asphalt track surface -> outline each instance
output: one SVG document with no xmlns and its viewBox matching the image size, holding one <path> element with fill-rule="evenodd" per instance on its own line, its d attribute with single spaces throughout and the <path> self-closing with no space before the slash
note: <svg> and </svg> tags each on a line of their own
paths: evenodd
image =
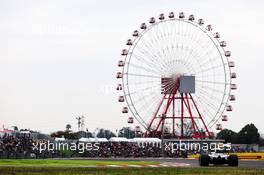
<svg viewBox="0 0 264 175">
<path fill-rule="evenodd" d="M 175 158 L 96 158 L 90 159 L 90 158 L 86 160 L 101 160 L 120 161 L 152 161 L 161 162 L 159 163 L 177 167 L 177 165 L 181 165 L 181 167 L 200 167 L 198 163 L 198 159 L 193 159 Z M 239 160 L 239 167 L 247 168 L 251 168 L 264 169 L 264 160 Z M 226 165 L 210 165 L 210 167 L 229 167 Z M 85 157 L 84 159 L 86 159 Z M 185 166 L 182 166 L 183 165 Z"/>
</svg>

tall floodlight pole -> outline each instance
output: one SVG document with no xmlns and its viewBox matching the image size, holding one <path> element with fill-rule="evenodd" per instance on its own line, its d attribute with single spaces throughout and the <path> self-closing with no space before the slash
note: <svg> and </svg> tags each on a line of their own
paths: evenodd
<svg viewBox="0 0 264 175">
<path fill-rule="evenodd" d="M 84 118 L 86 117 L 82 116 L 78 116 L 80 117 L 76 117 L 78 127 L 78 131 L 83 130 L 85 125 Z"/>
<path fill-rule="evenodd" d="M 80 131 L 81 119 L 81 117 L 76 117 L 78 127 L 78 131 Z"/>
<path fill-rule="evenodd" d="M 85 117 L 83 116 L 81 116 L 81 130 L 84 131 L 85 125 Z"/>
</svg>

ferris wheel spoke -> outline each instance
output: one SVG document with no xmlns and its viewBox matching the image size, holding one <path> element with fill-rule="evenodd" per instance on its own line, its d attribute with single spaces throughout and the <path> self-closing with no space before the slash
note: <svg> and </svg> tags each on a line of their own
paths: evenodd
<svg viewBox="0 0 264 175">
<path fill-rule="evenodd" d="M 196 46 L 199 46 L 201 44 L 203 37 L 202 39 L 203 34 L 201 33 L 198 35 L 196 34 L 195 36 L 199 36 L 194 38 L 196 39 L 193 39 L 192 44 L 191 42 L 190 48 L 195 48 L 193 51 L 195 54 L 199 48 L 200 49 L 201 48 Z"/>
<path fill-rule="evenodd" d="M 219 123 L 219 117 L 217 118 L 216 119 L 216 115 L 208 124 L 209 127 L 211 128 L 217 124 L 215 123 Z M 220 116 L 224 113 L 222 111 L 220 114 Z"/>
<path fill-rule="evenodd" d="M 166 49 L 167 49 L 168 54 L 167 61 L 168 62 L 170 62 L 172 59 L 172 51 L 174 51 L 170 48 L 173 48 L 170 46 L 173 46 L 173 42 L 171 41 L 174 39 L 169 39 L 171 40 L 168 40 Z M 167 27 L 169 26 L 165 23 L 167 31 L 168 31 L 168 37 L 174 38 L 174 34 L 173 33 L 171 29 L 170 31 L 170 27 Z"/>
<path fill-rule="evenodd" d="M 210 95 L 209 97 L 208 92 L 205 91 L 201 89 L 199 89 L 199 94 L 197 94 L 197 98 L 199 96 L 203 97 L 204 100 L 202 101 L 204 102 L 209 105 L 210 105 L 210 107 L 217 109 L 217 106 L 214 105 L 214 102 L 218 103 L 220 103 L 218 102 L 222 100 L 217 97 L 213 95 Z"/>
<path fill-rule="evenodd" d="M 207 86 L 202 84 L 202 85 L 197 86 L 196 88 L 197 90 L 201 90 L 205 93 L 207 93 L 211 95 L 213 93 L 215 93 L 219 95 L 221 94 L 226 95 L 226 91 L 225 93 L 224 91 L 224 87 L 221 87 L 222 90 L 223 88 L 223 91 L 222 91 L 218 89 L 216 89 L 211 86 Z"/>
<path fill-rule="evenodd" d="M 211 116 L 210 111 L 206 110 L 205 111 L 206 107 L 205 108 L 203 102 L 202 104 L 199 98 L 197 98 L 193 100 L 197 103 L 198 103 L 197 108 L 201 109 L 200 110 L 199 112 L 202 112 L 202 116 L 201 116 L 207 125 L 208 121 L 208 118 L 204 116 L 210 116 L 210 114 Z M 192 108 L 193 110 L 193 107 Z"/>
<path fill-rule="evenodd" d="M 154 99 L 150 99 L 152 100 L 150 104 L 147 104 L 146 102 L 145 108 L 143 106 L 142 109 L 147 109 L 146 110 L 145 115 L 152 115 L 154 112 L 155 106 L 156 108 L 157 103 L 160 98 L 156 97 L 152 98 Z M 148 122 L 150 121 L 145 121 Z"/>
<path fill-rule="evenodd" d="M 204 73 L 205 72 L 215 69 L 223 67 L 223 64 L 219 64 L 219 65 L 214 66 L 207 69 L 205 69 L 195 73 L 196 74 Z"/>
<path fill-rule="evenodd" d="M 150 53 L 145 51 L 145 50 L 141 48 L 141 49 L 139 49 L 141 54 L 145 56 L 143 57 L 149 57 L 147 58 L 151 59 L 152 63 L 156 65 L 156 67 L 160 67 L 162 70 L 163 71 L 164 71 L 163 66 L 164 68 L 163 62 L 157 62 L 161 59 L 158 59 L 162 57 L 159 55 L 154 55 L 152 54 L 156 52 L 153 51 L 150 55 Z M 162 65 L 162 67 L 159 66 Z M 140 46 L 138 47 L 140 48 Z"/>
<path fill-rule="evenodd" d="M 169 38 L 170 38 L 169 31 L 167 29 L 166 23 L 163 25 L 166 27 L 160 29 L 162 30 L 164 34 L 162 42 L 160 47 L 162 48 L 163 57 L 164 61 L 168 62 L 170 59 L 169 53 L 170 55 L 169 46 L 168 47 L 169 43 L 168 41 L 170 41 Z"/>
<path fill-rule="evenodd" d="M 216 48 L 217 49 L 216 47 L 212 47 L 208 46 L 209 44 L 208 43 L 203 46 L 201 47 L 206 49 L 204 49 L 202 53 L 201 51 L 198 56 L 197 54 L 197 58 L 198 60 L 203 57 L 208 58 L 210 59 L 209 54 L 210 56 L 212 52 L 213 54 Z"/>
<path fill-rule="evenodd" d="M 209 114 L 213 114 L 211 112 L 215 110 L 216 109 L 212 104 L 208 102 L 208 100 L 205 101 L 206 97 L 205 99 L 206 96 L 203 96 L 203 95 L 197 99 L 201 100 L 201 103 L 205 105 L 203 106 L 206 106 L 207 111 L 211 113 Z M 207 108 L 210 107 L 210 110 Z"/>
<path fill-rule="evenodd" d="M 155 48 L 155 44 L 157 41 L 158 40 L 149 37 L 145 37 L 141 39 L 144 40 L 144 43 L 141 44 L 143 45 L 147 48 L 153 51 L 153 48 Z"/>
<path fill-rule="evenodd" d="M 158 70 L 160 72 L 162 72 L 161 68 L 154 64 L 150 62 L 146 61 L 146 59 L 144 58 L 145 57 L 139 56 L 134 53 L 133 56 L 134 57 L 140 62 L 142 61 L 144 63 L 150 68 L 154 68 Z"/>
<path fill-rule="evenodd" d="M 176 47 L 174 46 L 170 48 L 172 48 L 170 53 L 170 57 L 169 55 L 170 59 L 171 57 L 170 62 L 173 57 L 178 57 L 178 53 L 174 52 L 176 51 L 179 52 L 178 48 L 179 49 L 180 47 L 182 52 L 183 48 L 183 44 L 181 47 L 177 46 Z M 188 26 L 187 29 L 185 25 L 184 27 L 185 29 L 184 33 L 185 32 L 184 36 L 186 35 L 186 36 L 190 34 L 190 31 L 188 31 Z M 183 57 L 185 56 L 181 57 L 180 59 L 185 59 Z M 180 39 L 179 43 L 183 42 L 181 40 Z M 187 37 L 183 37 L 183 39 L 187 39 L 185 38 Z M 176 48 L 178 49 L 175 49 Z M 185 49 L 186 51 L 186 48 Z"/>
<path fill-rule="evenodd" d="M 129 66 L 131 66 L 145 71 L 151 73 L 158 75 L 160 75 L 160 73 L 155 71 L 156 70 L 152 69 L 146 68 L 140 65 L 135 65 L 137 64 L 130 63 Z"/>
<path fill-rule="evenodd" d="M 216 118 L 217 114 L 221 113 L 218 111 L 222 108 L 223 102 L 222 104 L 221 102 L 219 107 L 216 107 L 214 104 L 215 109 L 217 112 L 213 119 L 212 120 L 212 121 L 210 121 L 208 125 L 212 124 L 210 123 L 214 120 L 216 120 Z M 217 102 L 222 101 L 222 100 L 216 97 L 215 96 L 212 100 L 211 98 L 211 101 L 216 101 Z M 208 96 L 206 92 L 202 95 L 204 98 L 209 98 L 206 96 Z M 218 101 L 215 100 L 218 99 Z"/>
<path fill-rule="evenodd" d="M 125 95 L 125 96 L 134 94 L 139 92 L 143 92 L 147 90 L 152 89 L 154 90 L 155 88 L 160 87 L 160 84 L 155 85 L 153 87 L 153 85 L 145 88 L 139 89 L 138 89 L 135 91 L 130 92 L 126 94 Z"/>
<path fill-rule="evenodd" d="M 217 111 L 218 111 L 218 108 L 216 109 L 213 108 L 212 105 L 208 104 L 210 103 L 202 102 L 204 101 L 201 97 L 199 100 L 201 104 L 202 104 L 206 107 L 203 108 L 207 109 L 208 113 L 209 113 L 211 114 L 207 116 L 211 116 L 209 121 L 207 122 L 208 124 L 209 126 L 209 124 L 212 120 L 216 120 L 216 117 L 219 116 L 219 112 L 214 113 L 216 114 L 212 114 L 212 112 Z M 210 108 L 212 110 L 209 110 L 209 106 Z"/>
<path fill-rule="evenodd" d="M 166 35 L 164 31 L 164 28 L 159 27 L 162 25 L 160 24 L 164 24 L 165 27 L 165 23 L 161 22 L 159 24 L 161 25 L 157 25 L 157 28 L 158 32 L 156 33 L 161 34 L 156 36 L 160 36 L 162 38 L 166 37 Z"/>
<path fill-rule="evenodd" d="M 212 118 L 208 124 L 209 127 L 212 127 L 214 125 L 216 125 L 214 124 L 219 122 L 219 119 L 223 112 L 219 113 L 221 112 L 218 112 L 219 115 L 218 116 L 216 115 Z M 212 126 L 212 124 L 213 124 L 213 125 Z"/>
<path fill-rule="evenodd" d="M 183 48 L 185 50 L 182 55 L 181 59 L 184 60 L 186 60 L 188 55 L 189 55 L 187 50 L 189 49 L 190 45 L 189 46 L 189 42 L 190 41 L 186 40 L 186 37 L 183 37 L 187 35 L 187 33 L 183 34 L 183 35 L 182 39 L 184 40 L 185 39 L 186 45 L 185 46 L 182 44 L 182 48 L 181 48 L 183 52 Z M 182 41 L 183 44 L 185 42 Z M 185 29 L 186 31 L 186 28 Z"/>
<path fill-rule="evenodd" d="M 136 91 L 126 93 L 125 96 L 127 96 L 137 93 L 145 91 L 150 89 L 155 90 L 155 88 L 158 88 L 158 86 L 161 91 L 161 86 L 160 81 L 159 83 L 151 86 L 146 87 L 141 89 L 137 89 Z M 171 83 L 169 84 L 163 88 L 165 88 L 168 90 L 166 91 L 171 91 L 174 87 L 175 86 Z"/>
<path fill-rule="evenodd" d="M 149 100 L 147 100 L 151 103 L 145 103 L 144 107 L 142 104 L 142 110 L 144 109 L 145 112 L 146 110 L 145 115 L 151 114 L 155 111 L 153 110 L 154 108 L 155 105 L 156 107 L 157 101 L 161 101 L 159 99 L 163 98 L 161 97 L 163 96 L 154 96 Z"/>
<path fill-rule="evenodd" d="M 134 115 L 137 120 L 142 124 L 143 124 L 143 128 L 144 126 L 145 130 L 147 125 L 144 119 L 140 116 L 138 111 L 135 106 L 134 103 L 131 103 L 130 105 L 129 103 L 130 109 L 134 109 L 130 111 L 134 114 Z"/>
<path fill-rule="evenodd" d="M 156 97 L 157 99 L 157 94 L 156 96 L 153 92 L 153 94 L 150 94 L 144 97 L 142 97 L 136 100 L 137 101 L 133 104 L 135 105 L 140 102 L 144 100 L 145 101 L 148 97 L 149 100 L 147 101 L 153 102 Z M 149 106 L 149 102 L 145 102 L 145 104 L 140 106 L 138 109 L 138 111 L 142 111 L 142 109 L 147 109 L 145 108 Z"/>
<path fill-rule="evenodd" d="M 187 61 L 186 59 L 186 62 L 182 62 L 181 60 L 181 64 L 183 64 L 186 68 L 186 72 L 190 72 L 194 72 L 194 69 L 191 63 L 190 65 Z M 176 65 L 175 64 L 175 66 L 176 66 Z M 192 73 L 190 73 L 190 74 L 191 74 Z"/>
<path fill-rule="evenodd" d="M 201 89 L 199 89 L 200 93 L 200 95 L 204 97 L 206 99 L 208 100 L 206 101 L 211 101 L 212 102 L 213 101 L 218 102 L 222 100 L 223 99 L 221 99 L 218 97 L 212 95 L 211 94 L 209 98 L 208 94 L 209 93 Z M 214 106 L 216 110 L 218 108 L 213 104 L 210 106 Z"/>
<path fill-rule="evenodd" d="M 159 65 L 163 65 L 164 66 L 163 64 L 165 63 L 161 62 L 162 55 L 160 49 L 159 44 L 158 46 L 149 48 L 149 49 L 151 53 L 150 55 L 151 55 L 153 63 L 154 61 L 159 67 Z"/>
<path fill-rule="evenodd" d="M 158 35 L 156 34 L 158 37 L 159 42 L 157 42 L 157 47 L 155 48 L 158 48 L 158 51 L 157 51 L 164 62 L 166 62 L 166 61 L 168 58 L 167 52 L 165 52 L 165 49 L 167 49 L 168 43 L 167 43 L 169 35 L 168 31 L 166 31 L 166 30 L 162 28 L 160 30 L 160 27 L 156 27 L 158 28 L 158 32 L 157 30 L 156 33 L 161 33 L 161 35 Z M 164 25 L 166 25 L 165 23 Z M 159 24 L 158 26 L 160 26 Z M 167 42 L 164 42 L 165 41 Z"/>
<path fill-rule="evenodd" d="M 150 97 L 154 95 L 154 93 L 149 93 L 151 94 L 148 94 L 144 96 L 139 96 L 139 98 L 134 97 L 136 98 L 132 101 L 134 102 L 131 101 L 128 105 L 132 105 L 133 103 L 133 105 L 137 104 Z M 130 95 L 129 98 L 131 98 L 132 99 Z"/>
<path fill-rule="evenodd" d="M 145 58 L 151 59 L 150 60 L 154 65 L 156 63 L 157 57 L 156 55 L 151 55 L 154 53 L 150 54 L 150 53 L 145 51 L 144 49 L 140 48 L 140 46 L 138 46 L 138 51 L 143 57 L 144 55 L 144 59 Z"/>
<path fill-rule="evenodd" d="M 209 123 L 208 118 L 209 116 L 210 118 L 209 117 L 209 121 L 212 117 L 210 116 L 214 116 L 214 114 L 212 114 L 210 110 L 207 108 L 208 104 L 204 103 L 203 100 L 204 99 L 202 99 L 196 95 L 194 96 L 196 96 L 196 100 L 199 102 L 200 106 L 198 107 L 202 108 L 203 112 L 207 113 L 207 117 L 205 117 L 203 116 L 206 121 L 207 125 Z"/>
<path fill-rule="evenodd" d="M 214 47 L 207 46 L 209 45 L 208 41 L 205 41 L 207 42 L 202 45 L 201 43 L 201 45 L 200 49 L 201 47 L 200 53 L 199 51 L 195 57 L 196 58 L 198 59 L 196 60 L 201 60 L 199 59 L 205 56 L 207 57 L 204 58 L 211 58 L 207 56 L 210 55 L 210 53 L 214 52 L 216 48 Z"/>
<path fill-rule="evenodd" d="M 160 39 L 161 38 L 157 37 L 156 36 L 157 33 L 155 33 L 155 35 L 151 33 L 153 33 L 151 29 L 150 33 L 151 37 L 145 37 L 144 40 L 143 44 L 145 44 L 148 49 L 149 47 L 150 52 L 155 53 L 156 53 L 156 55 L 160 58 L 162 56 L 158 55 L 157 55 L 159 52 L 160 47 L 159 43 Z M 153 38 L 149 40 L 148 38 Z"/>
<path fill-rule="evenodd" d="M 194 72 L 194 68 L 193 68 L 192 64 L 189 63 L 187 59 L 181 59 L 176 61 L 180 64 L 182 64 L 188 69 L 185 71 L 190 72 Z M 175 54 L 176 55 L 177 55 L 176 51 Z"/>
<path fill-rule="evenodd" d="M 189 68 L 191 72 L 194 72 L 193 64 L 190 63 L 189 66 L 191 68 Z M 183 60 L 187 62 L 189 59 L 190 55 L 188 55 L 184 57 Z M 188 56 L 189 56 L 189 57 L 188 58 Z"/>
<path fill-rule="evenodd" d="M 196 58 L 195 52 L 196 54 L 200 48 L 198 44 L 202 43 L 201 42 L 200 37 L 201 39 L 202 34 L 200 34 L 199 38 L 196 42 L 192 42 L 194 43 L 189 47 L 191 48 L 195 48 L 195 50 L 191 50 L 190 55 L 191 53 L 192 57 L 187 57 L 186 55 L 183 59 L 183 60 L 187 60 L 185 61 L 192 59 L 192 58 Z M 197 62 L 197 59 L 195 59 L 197 64 L 199 65 L 200 64 L 198 60 Z"/>
<path fill-rule="evenodd" d="M 129 76 L 136 76 L 141 77 L 154 78 L 160 78 L 158 79 L 162 78 L 159 76 L 149 75 L 139 74 L 129 73 L 124 73 L 127 74 Z"/>
<path fill-rule="evenodd" d="M 222 90 L 217 89 L 207 86 L 201 85 L 201 88 L 205 89 L 209 90 L 208 89 L 214 92 L 226 95 L 226 92 L 224 91 L 220 91 Z"/>
<path fill-rule="evenodd" d="M 202 68 L 203 67 L 205 67 L 213 62 L 212 61 L 216 62 L 214 61 L 216 60 L 220 57 L 218 56 L 214 57 L 211 57 L 213 58 L 206 60 L 206 61 L 201 63 Z"/>
<path fill-rule="evenodd" d="M 130 111 L 134 114 L 138 115 L 137 116 L 136 119 L 137 117 L 145 123 L 145 122 L 141 116 L 138 114 L 141 113 L 141 109 L 137 107 L 139 103 L 146 100 L 144 99 L 147 99 L 154 95 L 155 94 L 149 94 L 145 96 L 143 97 L 145 98 L 142 97 L 138 99 L 136 99 L 132 101 L 132 99 L 133 98 L 129 97 L 130 99 L 130 103 L 128 103 L 128 106 L 130 106 L 130 108 L 134 110 Z"/>
<path fill-rule="evenodd" d="M 214 48 L 208 51 L 208 49 L 209 49 L 207 45 L 206 44 L 199 49 L 201 50 L 197 50 L 195 54 L 193 56 L 198 64 L 199 64 L 200 67 L 203 67 L 201 60 L 206 60 L 208 57 L 209 59 L 213 56 L 210 56 L 214 53 L 212 53 L 214 49 Z M 204 48 L 206 49 L 203 49 Z M 205 59 L 202 59 L 203 58 Z"/>
<path fill-rule="evenodd" d="M 206 71 L 206 69 L 210 70 L 214 69 L 213 70 L 217 68 L 221 68 L 223 67 L 223 63 L 219 61 L 215 61 L 219 59 L 219 56 L 215 56 L 209 55 L 207 56 L 205 56 L 205 58 L 209 58 L 208 61 L 201 63 L 200 62 L 200 67 L 203 67 Z M 201 59 L 201 57 L 197 59 L 197 60 Z M 205 72 L 200 72 L 203 73 Z M 220 65 L 222 66 L 219 66 Z"/>
<path fill-rule="evenodd" d="M 194 80 L 199 83 L 205 83 L 212 84 L 216 84 L 229 85 L 229 83 L 223 82 L 210 81 L 198 80 L 200 79 L 196 80 L 198 79 Z"/>
<path fill-rule="evenodd" d="M 149 59 L 151 59 L 152 62 L 157 61 L 158 57 L 158 56 L 152 54 L 155 52 L 149 51 L 150 49 L 151 51 L 151 47 L 147 47 L 146 49 L 142 47 L 139 45 L 138 46 L 138 50 L 142 55 L 146 55 Z M 149 49 L 149 50 L 145 50 L 148 49 Z"/>
<path fill-rule="evenodd" d="M 202 47 L 198 45 L 198 44 L 197 42 L 197 46 L 196 51 L 195 49 L 192 53 L 192 59 L 193 57 L 196 62 L 198 66 L 199 64 L 200 68 L 201 66 L 202 68 L 201 63 L 200 61 L 202 56 L 201 55 L 202 52 L 206 52 L 203 50 L 204 49 L 202 48 L 206 46 L 202 46 Z"/>
<path fill-rule="evenodd" d="M 141 110 L 147 111 L 143 114 L 141 115 L 146 116 L 147 116 L 154 113 L 154 109 L 156 106 L 156 104 L 159 99 L 157 96 L 154 96 L 150 101 L 149 99 L 150 103 L 149 105 L 149 103 L 145 103 L 145 105 L 141 107 Z M 147 123 L 146 125 L 148 128 L 149 122 L 147 120 L 146 121 L 145 123 Z"/>
<path fill-rule="evenodd" d="M 160 40 L 157 30 L 157 26 L 160 24 L 155 24 L 155 27 L 152 28 L 152 30 L 150 30 L 149 35 L 150 35 L 149 38 L 153 41 L 155 41 L 150 43 L 155 43 L 159 42 L 159 38 Z"/>
<path fill-rule="evenodd" d="M 133 85 L 137 86 L 138 84 L 138 86 L 146 84 L 154 84 L 152 83 L 156 84 L 157 82 L 157 80 L 152 81 L 154 80 L 150 81 L 142 81 L 130 82 L 129 85 Z M 128 85 L 128 83 L 125 83 L 125 85 Z"/>
<path fill-rule="evenodd" d="M 176 30 L 173 30 L 173 33 L 171 38 L 173 39 L 171 40 L 170 39 L 171 43 L 170 44 L 172 47 L 171 51 L 170 58 L 169 62 L 174 61 L 172 60 L 178 57 L 175 57 L 175 54 L 177 46 L 176 46 L 174 42 L 172 42 L 172 41 L 176 41 L 178 39 L 177 32 Z"/>
</svg>

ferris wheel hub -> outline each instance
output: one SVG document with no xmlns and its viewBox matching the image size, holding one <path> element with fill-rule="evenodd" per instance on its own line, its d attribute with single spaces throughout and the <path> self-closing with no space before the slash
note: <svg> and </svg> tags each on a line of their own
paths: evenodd
<svg viewBox="0 0 264 175">
<path fill-rule="evenodd" d="M 173 81 L 175 82 L 179 81 L 181 74 L 177 73 L 176 73 L 171 76 Z"/>
</svg>

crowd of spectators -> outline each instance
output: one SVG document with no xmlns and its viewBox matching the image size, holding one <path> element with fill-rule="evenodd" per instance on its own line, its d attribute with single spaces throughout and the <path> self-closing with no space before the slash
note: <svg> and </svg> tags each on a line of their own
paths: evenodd
<svg viewBox="0 0 264 175">
<path fill-rule="evenodd" d="M 239 153 L 248 152 L 255 152 L 257 151 L 253 148 L 251 148 L 245 147 L 247 148 L 242 148 L 238 146 L 232 146 L 231 150 L 229 151 L 232 152 L 241 152 Z"/>
<path fill-rule="evenodd" d="M 0 140 L 0 158 L 44 158 L 67 157 L 115 157 L 158 157 L 162 156 L 162 151 L 161 147 L 157 144 L 152 144 L 138 145 L 137 143 L 125 142 L 105 142 L 99 143 L 99 150 L 91 150 L 80 153 L 77 151 L 73 151 L 49 150 L 47 149 L 41 152 L 38 150 L 34 149 L 34 144 L 40 143 L 47 142 L 47 140 L 34 140 L 28 135 L 23 134 L 21 135 L 12 136 L 8 135 L 4 135 Z M 169 150 L 165 150 L 163 154 L 167 157 L 186 157 L 188 153 L 184 152 L 175 152 L 173 153 Z M 74 141 L 77 143 L 79 141 Z"/>
<path fill-rule="evenodd" d="M 147 144 L 144 146 L 140 146 L 136 143 L 126 142 L 107 142 L 105 143 L 100 143 L 99 150 L 87 151 L 82 155 L 80 156 L 91 157 L 158 157 L 162 156 L 162 149 L 157 145 L 151 144 Z M 180 152 L 178 152 L 172 153 L 171 150 L 165 150 L 163 154 L 167 157 L 187 157 L 186 153 Z"/>
<path fill-rule="evenodd" d="M 181 151 L 174 151 L 170 150 L 170 148 L 162 150 L 159 143 L 149 143 L 139 144 L 135 142 L 100 142 L 98 148 L 100 149 L 92 150 L 86 150 L 81 153 L 77 151 L 79 150 L 74 151 L 70 150 L 66 150 L 46 149 L 41 151 L 34 149 L 34 145 L 42 143 L 46 143 L 50 142 L 55 143 L 57 142 L 55 140 L 45 139 L 34 139 L 28 134 L 18 134 L 14 135 L 5 135 L 0 138 L 0 159 L 3 158 L 53 158 L 82 157 L 86 157 L 97 158 L 104 157 L 102 158 L 113 157 L 111 158 L 120 157 L 159 157 L 163 156 L 168 157 L 187 157 L 187 155 L 195 153 L 195 151 L 191 152 Z M 253 148 L 246 149 L 238 146 L 232 146 L 231 152 L 256 152 Z M 80 144 L 79 140 L 68 140 L 69 143 L 73 143 Z"/>
<path fill-rule="evenodd" d="M 30 157 L 30 153 L 32 152 L 32 146 L 33 140 L 27 135 L 22 134 L 20 135 L 15 136 L 13 135 L 4 135 L 0 140 L 0 158 L 21 158 L 19 157 L 25 158 Z"/>
</svg>

